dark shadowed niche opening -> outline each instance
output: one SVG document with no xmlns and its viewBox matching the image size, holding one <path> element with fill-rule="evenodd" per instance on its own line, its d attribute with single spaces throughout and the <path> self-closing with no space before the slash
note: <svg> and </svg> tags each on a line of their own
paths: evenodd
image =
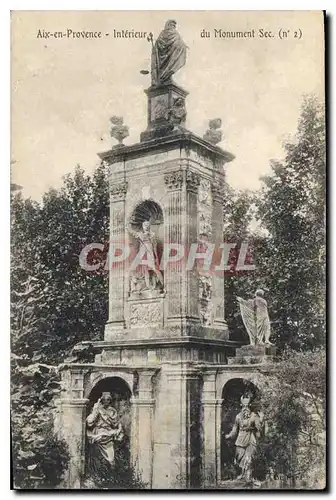
<svg viewBox="0 0 336 500">
<path fill-rule="evenodd" d="M 130 401 L 132 393 L 127 383 L 121 377 L 108 377 L 99 381 L 92 390 L 89 396 L 89 401 L 87 409 L 87 417 L 91 412 L 94 405 L 102 395 L 103 392 L 109 392 L 112 397 L 112 406 L 117 410 L 118 416 L 124 431 L 125 437 L 120 446 L 116 446 L 116 456 L 119 456 L 123 462 L 129 465 L 130 463 L 130 447 L 131 425 L 131 403 Z M 86 438 L 86 460 L 85 473 L 87 476 L 88 470 L 88 441 Z"/>
<path fill-rule="evenodd" d="M 163 225 L 163 213 L 161 207 L 157 203 L 152 200 L 145 200 L 137 205 L 134 210 L 130 219 L 130 224 L 134 230 L 142 230 L 142 223 L 145 221 L 150 221 L 153 231 L 159 226 Z"/>
<path fill-rule="evenodd" d="M 237 475 L 237 469 L 234 464 L 235 452 L 235 440 L 226 440 L 224 436 L 231 431 L 237 415 L 241 409 L 241 403 L 240 399 L 243 394 L 249 393 L 252 397 L 250 406 L 252 411 L 259 411 L 259 400 L 260 390 L 251 382 L 242 378 L 233 378 L 224 385 L 222 392 L 221 430 L 221 479 L 223 480 L 234 479 Z"/>
</svg>

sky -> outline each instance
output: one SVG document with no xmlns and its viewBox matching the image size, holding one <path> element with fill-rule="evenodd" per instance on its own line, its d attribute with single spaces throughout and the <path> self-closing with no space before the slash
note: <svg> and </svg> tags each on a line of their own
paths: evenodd
<svg viewBox="0 0 336 500">
<path fill-rule="evenodd" d="M 219 146 L 235 155 L 235 160 L 226 166 L 228 182 L 237 189 L 257 189 L 260 185 L 260 176 L 270 173 L 270 159 L 282 159 L 282 141 L 296 131 L 303 94 L 315 93 L 322 100 L 324 96 L 324 50 L 322 13 L 315 11 L 152 11 L 17 11 L 12 13 L 11 46 L 11 142 L 12 182 L 22 185 L 24 195 L 39 200 L 47 189 L 60 187 L 64 175 L 72 171 L 78 163 L 90 174 L 99 162 L 98 152 L 109 150 L 115 142 L 109 135 L 109 118 L 114 115 L 122 116 L 131 133 L 124 144 L 136 143 L 147 122 L 147 101 L 143 91 L 150 86 L 150 76 L 140 74 L 141 69 L 150 69 L 150 43 L 144 38 L 113 38 L 114 29 L 153 32 L 155 39 L 162 30 L 166 19 L 177 20 L 177 29 L 188 46 L 187 63 L 174 77 L 176 83 L 190 92 L 187 98 L 187 129 L 201 136 L 206 132 L 209 118 L 222 118 L 223 141 Z M 101 31 L 104 36 L 99 39 L 38 38 L 38 31 L 68 31 Z M 255 30 L 255 38 L 214 38 L 215 29 L 225 32 Z M 275 38 L 259 38 L 259 29 L 272 32 Z M 210 31 L 210 39 L 199 36 L 203 29 Z M 279 38 L 279 29 L 288 32 L 287 37 Z"/>
</svg>

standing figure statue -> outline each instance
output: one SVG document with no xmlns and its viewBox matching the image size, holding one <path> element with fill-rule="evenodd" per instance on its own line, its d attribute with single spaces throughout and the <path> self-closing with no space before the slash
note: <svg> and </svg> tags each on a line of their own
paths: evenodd
<svg viewBox="0 0 336 500">
<path fill-rule="evenodd" d="M 151 69 L 152 85 L 157 86 L 165 83 L 169 83 L 173 74 L 177 72 L 180 68 L 184 66 L 186 62 L 186 57 L 187 47 L 176 29 L 176 21 L 172 20 L 168 20 L 165 24 L 164 28 L 157 39 L 152 50 Z M 151 33 L 148 40 L 153 40 Z"/>
<path fill-rule="evenodd" d="M 259 438 L 263 425 L 263 418 L 261 414 L 259 415 L 250 409 L 250 401 L 251 397 L 248 395 L 243 395 L 241 398 L 242 411 L 236 416 L 234 425 L 230 433 L 224 436 L 227 439 L 236 439 L 235 444 L 236 449 L 235 456 L 235 463 L 239 466 L 241 473 L 237 479 L 244 479 L 247 481 L 252 481 L 252 460 L 256 450 L 257 438 Z"/>
<path fill-rule="evenodd" d="M 109 479 L 115 468 L 116 463 L 115 456 L 115 443 L 120 443 L 124 437 L 124 433 L 118 418 L 117 410 L 112 405 L 112 398 L 110 392 L 103 392 L 101 398 L 94 404 L 93 408 L 86 421 L 87 425 L 87 434 L 89 449 L 89 459 L 88 464 L 91 477 L 96 480 Z"/>
<path fill-rule="evenodd" d="M 267 303 L 264 298 L 264 290 L 258 289 L 255 294 L 254 298 L 249 300 L 245 300 L 240 297 L 237 298 L 240 308 L 242 319 L 250 339 L 250 344 L 254 345 L 257 344 L 263 344 L 272 345 L 269 339 L 271 334 L 270 323 L 268 312 Z"/>
<path fill-rule="evenodd" d="M 142 231 L 134 231 L 129 225 L 128 230 L 131 235 L 139 241 L 140 245 L 139 250 L 143 256 L 147 252 L 147 260 L 151 262 L 152 266 L 143 265 L 142 267 L 144 274 L 146 289 L 151 290 L 159 289 L 163 290 L 164 285 L 162 272 L 160 270 L 160 264 L 157 245 L 157 241 L 154 232 L 151 230 L 150 221 L 144 221 L 142 224 Z"/>
</svg>

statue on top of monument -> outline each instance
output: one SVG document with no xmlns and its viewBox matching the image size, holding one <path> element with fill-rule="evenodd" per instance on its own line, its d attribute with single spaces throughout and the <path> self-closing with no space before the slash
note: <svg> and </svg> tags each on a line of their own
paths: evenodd
<svg viewBox="0 0 336 500">
<path fill-rule="evenodd" d="M 171 82 L 171 76 L 186 64 L 186 57 L 187 47 L 176 29 L 176 21 L 172 20 L 168 20 L 153 46 L 153 36 L 151 32 L 147 39 L 152 42 L 151 75 L 153 87 Z"/>
<path fill-rule="evenodd" d="M 267 303 L 264 297 L 264 291 L 258 288 L 253 299 L 245 300 L 240 297 L 237 298 L 238 301 L 243 322 L 249 336 L 251 345 L 261 344 L 272 345 L 269 339 L 271 334 L 270 323 L 268 312 Z"/>
</svg>

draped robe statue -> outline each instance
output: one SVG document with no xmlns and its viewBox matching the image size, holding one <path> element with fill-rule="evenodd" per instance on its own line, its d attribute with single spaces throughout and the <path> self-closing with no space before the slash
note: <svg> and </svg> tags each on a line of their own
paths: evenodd
<svg viewBox="0 0 336 500">
<path fill-rule="evenodd" d="M 238 479 L 244 479 L 247 481 L 252 481 L 252 460 L 256 450 L 257 439 L 260 435 L 263 425 L 263 420 L 262 415 L 259 415 L 251 410 L 249 406 L 250 400 L 250 396 L 241 396 L 242 411 L 236 416 L 234 425 L 230 433 L 225 436 L 226 439 L 236 439 L 235 444 L 236 449 L 235 458 L 235 463 L 239 466 L 241 473 Z"/>
<path fill-rule="evenodd" d="M 143 255 L 147 254 L 147 261 L 151 263 L 151 266 L 143 265 L 142 269 L 145 279 L 146 289 L 150 290 L 159 289 L 163 290 L 164 285 L 162 272 L 160 270 L 160 265 L 156 238 L 154 233 L 150 227 L 150 221 L 144 221 L 142 225 L 142 231 L 134 231 L 129 225 L 128 230 L 131 235 L 139 241 L 140 245 L 139 252 Z"/>
<path fill-rule="evenodd" d="M 263 298 L 264 294 L 263 290 L 257 290 L 254 298 L 249 300 L 245 300 L 240 297 L 238 299 L 241 314 L 243 322 L 248 334 L 252 345 L 265 343 L 266 344 L 271 345 L 269 339 L 271 334 L 269 317 L 266 300 Z"/>
<path fill-rule="evenodd" d="M 184 66 L 186 62 L 186 55 L 187 47 L 182 39 L 176 29 L 176 22 L 173 20 L 168 20 L 165 24 L 163 31 L 161 32 L 154 45 L 152 52 L 151 68 L 152 84 L 156 86 L 170 81 L 173 74 L 177 72 L 180 68 Z"/>
<path fill-rule="evenodd" d="M 124 433 L 118 418 L 117 410 L 112 405 L 112 400 L 111 396 L 108 392 L 104 392 L 99 400 L 94 405 L 92 410 L 86 421 L 87 425 L 87 435 L 89 447 L 89 459 L 88 463 L 90 475 L 95 479 L 109 479 L 116 464 L 115 455 L 115 443 L 121 442 L 124 437 Z"/>
</svg>

